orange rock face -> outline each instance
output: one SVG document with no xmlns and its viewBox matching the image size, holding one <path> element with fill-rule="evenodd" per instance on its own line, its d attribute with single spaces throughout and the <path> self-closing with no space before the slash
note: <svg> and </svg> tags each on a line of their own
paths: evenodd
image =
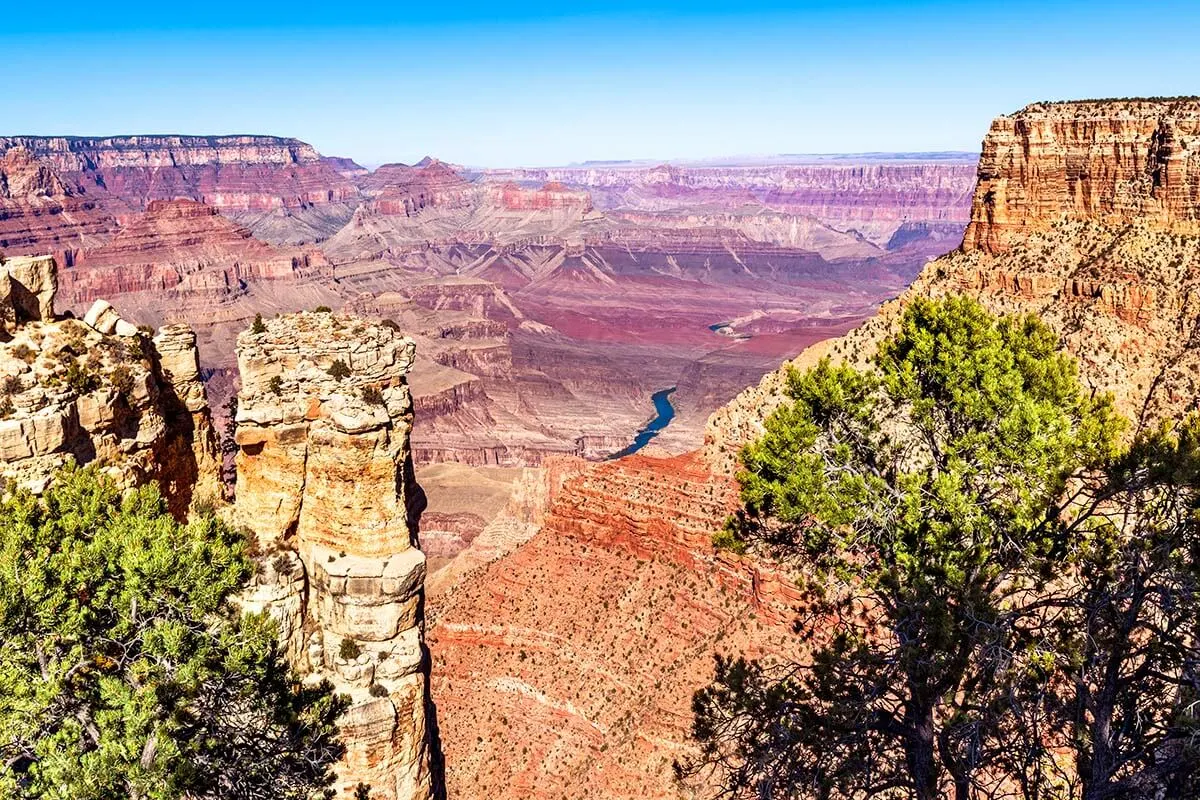
<svg viewBox="0 0 1200 800">
<path fill-rule="evenodd" d="M 1192 99 L 1039 103 L 995 120 L 985 140 L 979 167 L 979 179 L 963 248 L 997 253 L 1061 220 L 1086 220 L 1116 226 L 1137 218 L 1155 230 L 1200 234 L 1200 106 L 1200 100 Z"/>
</svg>

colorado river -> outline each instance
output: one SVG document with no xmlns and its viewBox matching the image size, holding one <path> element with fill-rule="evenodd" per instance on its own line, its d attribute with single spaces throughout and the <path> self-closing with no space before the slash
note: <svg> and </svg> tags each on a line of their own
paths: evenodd
<svg viewBox="0 0 1200 800">
<path fill-rule="evenodd" d="M 671 387 L 654 393 L 651 397 L 655 407 L 656 415 L 652 420 L 639 430 L 631 444 L 622 450 L 610 456 L 609 459 L 614 459 L 633 454 L 644 447 L 668 425 L 675 415 L 675 410 L 669 398 L 677 387 Z"/>
</svg>

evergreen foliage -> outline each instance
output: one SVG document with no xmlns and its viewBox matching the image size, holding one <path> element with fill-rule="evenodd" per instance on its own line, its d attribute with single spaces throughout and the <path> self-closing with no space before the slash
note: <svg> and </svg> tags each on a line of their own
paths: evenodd
<svg viewBox="0 0 1200 800">
<path fill-rule="evenodd" d="M 330 767 L 343 753 L 333 721 L 346 706 L 326 685 L 301 686 L 291 675 L 280 653 L 274 624 L 264 616 L 239 616 L 227 602 L 252 573 L 244 539 L 210 515 L 182 525 L 171 517 L 153 485 L 122 495 L 92 468 L 65 470 L 41 498 L 20 491 L 0 503 L 0 755 L 0 796 L 30 798 L 135 798 L 161 800 L 180 798 L 306 798 L 331 783 Z"/>
<path fill-rule="evenodd" d="M 828 362 L 788 376 L 789 401 L 767 419 L 765 436 L 745 448 L 740 478 L 743 507 L 716 542 L 778 558 L 806 576 L 807 608 L 795 627 L 812 652 L 811 664 L 767 664 L 735 658 L 718 658 L 715 683 L 696 694 L 694 730 L 702 756 L 676 767 L 682 777 L 715 769 L 726 797 L 803 798 L 1150 798 L 1194 785 L 1200 732 L 1193 704 L 1200 686 L 1200 589 L 1195 487 L 1200 463 L 1196 426 L 1143 438 L 1124 454 L 1117 445 L 1121 424 L 1107 400 L 1081 391 L 1073 361 L 1059 352 L 1054 334 L 1034 317 L 994 319 L 972 299 L 916 300 L 904 313 L 897 333 L 882 343 L 868 372 Z"/>
</svg>

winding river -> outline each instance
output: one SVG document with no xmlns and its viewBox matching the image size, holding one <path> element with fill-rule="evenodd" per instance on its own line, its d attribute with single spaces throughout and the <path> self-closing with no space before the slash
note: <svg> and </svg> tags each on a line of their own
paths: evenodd
<svg viewBox="0 0 1200 800">
<path fill-rule="evenodd" d="M 642 428 L 638 431 L 632 443 L 622 450 L 608 457 L 609 460 L 623 457 L 635 453 L 644 447 L 662 431 L 668 425 L 675 415 L 675 410 L 668 396 L 675 392 L 676 387 L 670 387 L 656 392 L 652 395 L 656 416 Z"/>
</svg>

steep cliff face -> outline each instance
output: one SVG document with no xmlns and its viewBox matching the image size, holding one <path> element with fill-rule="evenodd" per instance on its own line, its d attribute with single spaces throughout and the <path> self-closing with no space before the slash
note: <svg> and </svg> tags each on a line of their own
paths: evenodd
<svg viewBox="0 0 1200 800">
<path fill-rule="evenodd" d="M 82 320 L 57 318 L 54 313 L 57 273 L 55 262 L 50 257 L 0 259 L 0 376 L 0 476 L 37 488 L 70 459 L 80 464 L 99 463 L 123 486 L 157 480 L 173 513 L 183 516 L 194 499 L 219 499 L 215 440 L 204 389 L 199 377 L 195 335 L 185 325 L 167 326 L 153 337 L 121 318 L 108 303 L 99 300 Z"/>
<path fill-rule="evenodd" d="M 207 204 L 251 227 L 261 238 L 283 244 L 312 242 L 329 236 L 347 222 L 363 196 L 354 181 L 362 174 L 339 159 L 326 159 L 308 144 L 295 139 L 264 136 L 129 136 L 121 137 L 0 137 L 0 213 L 0 246 L 12 254 L 51 252 L 61 255 L 68 266 L 81 249 L 100 243 L 118 229 L 117 218 L 146 208 L 152 201 L 186 199 Z M 9 200 L 4 200 L 7 179 Z M 40 193 L 26 191 L 41 186 Z"/>
<path fill-rule="evenodd" d="M 1038 103 L 995 120 L 985 140 L 979 166 L 979 181 L 971 208 L 971 220 L 963 244 L 963 248 L 997 254 L 1062 220 L 1095 222 L 1116 227 L 1135 219 L 1152 230 L 1200 234 L 1200 97 L 1156 100 L 1128 100 Z"/>
<path fill-rule="evenodd" d="M 243 210 L 297 207 L 309 204 L 342 203 L 358 199 L 358 189 L 311 146 L 296 139 L 265 136 L 128 136 L 120 137 L 0 137 L 0 154 L 15 148 L 24 149 L 62 175 L 65 180 L 85 187 L 91 193 L 104 193 L 123 200 L 136 208 L 154 199 L 188 198 L 223 208 Z"/>
<path fill-rule="evenodd" d="M 242 380 L 237 419 L 237 518 L 258 536 L 268 564 L 246 602 L 249 607 L 267 609 L 279 620 L 293 662 L 301 671 L 330 678 L 354 703 L 341 722 L 348 753 L 338 771 L 338 790 L 350 797 L 357 782 L 369 783 L 380 800 L 412 800 L 434 796 L 427 656 L 423 641 L 423 587 L 426 558 L 417 547 L 416 521 L 424 500 L 413 478 L 409 444 L 413 411 L 406 377 L 414 358 L 415 344 L 388 327 L 328 313 L 302 313 L 270 319 L 264 332 L 247 331 L 238 338 L 238 362 Z"/>
<path fill-rule="evenodd" d="M 0 253 L 15 255 L 51 254 L 67 266 L 83 248 L 104 242 L 117 228 L 116 219 L 80 187 L 70 185 L 46 162 L 35 157 L 28 148 L 13 147 L 7 150 L 0 149 Z"/>
</svg>

